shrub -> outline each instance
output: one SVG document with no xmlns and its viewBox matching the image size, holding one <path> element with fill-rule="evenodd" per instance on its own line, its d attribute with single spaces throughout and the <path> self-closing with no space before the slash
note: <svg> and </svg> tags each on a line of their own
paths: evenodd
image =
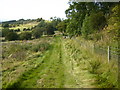
<svg viewBox="0 0 120 90">
<path fill-rule="evenodd" d="M 25 44 L 20 46 L 23 46 L 21 47 L 23 51 L 24 50 L 30 50 L 32 46 L 31 44 Z"/>
<path fill-rule="evenodd" d="M 20 39 L 23 40 L 30 40 L 32 36 L 33 35 L 29 32 L 24 32 L 20 34 Z"/>
<path fill-rule="evenodd" d="M 2 37 L 4 37 L 10 32 L 9 28 L 6 28 L 2 29 Z"/>
<path fill-rule="evenodd" d="M 2 51 L 2 57 L 3 59 L 12 57 L 13 58 L 18 60 L 19 59 L 20 60 L 25 58 L 27 53 L 28 48 L 31 48 L 29 47 L 31 46 L 27 47 L 29 45 L 25 45 L 17 44 L 14 43 L 12 44 L 2 46 L 3 50 Z"/>
<path fill-rule="evenodd" d="M 4 28 L 8 28 L 9 27 L 9 23 L 2 23 L 2 27 Z"/>
<path fill-rule="evenodd" d="M 47 24 L 46 27 L 46 31 L 48 35 L 53 35 L 55 30 L 55 29 L 52 24 Z"/>
<path fill-rule="evenodd" d="M 16 59 L 17 60 L 24 60 L 26 57 L 26 52 L 24 51 L 18 51 L 14 53 L 13 53 L 11 57 Z"/>
<path fill-rule="evenodd" d="M 116 87 L 117 89 L 118 85 L 118 80 L 117 82 L 118 78 L 118 66 L 115 64 L 117 63 L 111 62 L 109 63 L 102 64 L 102 66 L 98 71 L 97 79 L 99 84 L 100 82 L 100 87 L 101 87 L 107 88 L 105 87 L 110 88 Z"/>
<path fill-rule="evenodd" d="M 48 49 L 49 47 L 49 43 L 43 42 L 45 43 L 40 43 L 36 45 L 37 44 L 33 45 L 33 46 L 31 50 L 35 52 L 42 51 L 44 51 Z"/>
<path fill-rule="evenodd" d="M 118 75 L 117 77 L 118 73 L 117 71 L 118 69 L 116 63 L 114 62 L 107 63 L 106 61 L 106 63 L 101 61 L 97 59 L 96 60 L 92 60 L 89 62 L 90 66 L 89 65 L 88 69 L 90 72 L 91 73 L 95 74 L 96 76 L 97 84 L 99 84 L 99 87 L 106 88 L 111 88 L 118 87 L 118 81 L 117 83 Z"/>
<path fill-rule="evenodd" d="M 5 37 L 5 39 L 10 41 L 14 40 L 18 40 L 19 38 L 18 34 L 14 32 L 9 32 Z"/>
<path fill-rule="evenodd" d="M 96 60 L 92 60 L 90 61 L 89 62 L 90 65 L 89 70 L 90 72 L 95 74 L 100 67 L 101 63 L 99 59 L 98 61 Z"/>
<path fill-rule="evenodd" d="M 33 32 L 33 36 L 34 38 L 38 38 L 41 37 L 42 33 L 43 35 L 43 29 L 36 27 Z"/>
</svg>

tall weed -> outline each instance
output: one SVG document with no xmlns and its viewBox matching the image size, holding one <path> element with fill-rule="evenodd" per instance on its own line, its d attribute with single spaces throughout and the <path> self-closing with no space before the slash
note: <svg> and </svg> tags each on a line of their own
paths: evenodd
<svg viewBox="0 0 120 90">
<path fill-rule="evenodd" d="M 118 79 L 118 67 L 116 62 L 114 61 L 112 61 L 108 63 L 107 60 L 100 58 L 100 55 L 99 57 L 93 56 L 93 59 L 89 61 L 89 65 L 88 68 L 89 72 L 96 75 L 97 83 L 99 87 L 106 88 L 117 88 L 118 86 L 118 81 L 117 83 Z"/>
<path fill-rule="evenodd" d="M 48 50 L 48 49 L 50 46 L 50 44 L 46 42 L 40 42 L 40 43 L 33 45 L 31 49 L 33 52 L 38 52 L 39 51 L 44 52 L 42 51 Z"/>
</svg>

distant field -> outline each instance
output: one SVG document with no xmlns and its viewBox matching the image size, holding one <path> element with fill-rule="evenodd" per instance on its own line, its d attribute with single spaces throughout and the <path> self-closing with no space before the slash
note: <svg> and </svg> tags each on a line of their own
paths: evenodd
<svg viewBox="0 0 120 90">
<path fill-rule="evenodd" d="M 33 23 L 21 24 L 18 26 L 10 28 L 8 29 L 14 29 L 12 30 L 19 29 L 20 29 L 22 32 L 24 28 L 28 29 L 29 28 L 30 29 L 35 26 L 38 25 L 39 22 L 31 22 Z M 0 24 L 0 26 L 0 31 L 2 28 Z"/>
<path fill-rule="evenodd" d="M 30 29 L 35 26 L 38 25 L 38 22 L 33 22 L 31 23 L 21 25 L 23 24 L 18 25 L 20 26 L 10 28 L 10 29 L 14 29 L 14 30 L 19 28 L 22 32 L 24 28 L 29 28 Z"/>
</svg>

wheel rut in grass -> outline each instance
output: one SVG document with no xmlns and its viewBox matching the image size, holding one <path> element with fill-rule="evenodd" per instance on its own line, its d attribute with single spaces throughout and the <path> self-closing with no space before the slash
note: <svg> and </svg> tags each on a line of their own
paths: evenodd
<svg viewBox="0 0 120 90">
<path fill-rule="evenodd" d="M 70 58 L 72 57 L 67 53 L 69 52 L 66 48 L 64 43 L 66 42 L 59 37 L 55 37 L 55 41 L 52 45 L 51 49 L 50 49 L 45 53 L 43 57 L 39 58 L 38 57 L 39 64 L 33 68 L 23 73 L 18 79 L 18 80 L 8 85 L 8 88 L 83 88 L 89 86 L 87 87 L 92 87 L 91 83 L 86 83 L 89 82 L 90 82 L 89 74 L 84 70 L 83 70 L 75 65 L 76 62 Z"/>
<path fill-rule="evenodd" d="M 40 61 L 38 65 L 31 69 L 23 73 L 18 79 L 18 80 L 12 83 L 7 86 L 9 88 L 33 88 L 40 87 L 38 88 L 50 87 L 54 88 L 55 87 L 63 87 L 64 83 L 64 70 L 63 66 L 64 68 L 62 61 L 61 48 L 61 44 L 59 40 L 61 39 L 57 38 L 56 37 L 55 43 L 54 43 L 52 48 L 48 51 L 45 53 L 44 57 L 40 58 L 37 59 L 41 59 L 38 61 Z"/>
</svg>

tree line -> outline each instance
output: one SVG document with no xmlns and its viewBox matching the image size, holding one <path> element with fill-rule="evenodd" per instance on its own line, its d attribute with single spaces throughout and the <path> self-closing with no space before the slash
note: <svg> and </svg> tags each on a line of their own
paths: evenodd
<svg viewBox="0 0 120 90">
<path fill-rule="evenodd" d="M 25 32 L 21 32 L 20 31 L 20 29 L 12 30 L 8 28 L 10 28 L 10 24 L 7 22 L 2 24 L 3 29 L 2 30 L 2 37 L 5 37 L 5 40 L 10 40 L 8 41 L 17 40 L 27 40 L 40 38 L 42 35 L 52 35 L 55 33 L 53 32 L 57 30 L 57 27 L 56 27 L 58 24 L 59 23 L 62 21 L 60 18 L 55 17 L 51 17 L 51 21 L 43 20 L 45 19 L 40 18 L 36 19 L 38 20 L 36 21 L 40 23 L 36 26 L 31 28 L 32 29 L 27 28 L 23 28 L 23 31 Z M 20 32 L 19 35 L 17 32 Z M 22 19 L 23 23 L 24 23 L 24 22 Z"/>
<path fill-rule="evenodd" d="M 68 19 L 64 20 L 58 24 L 58 30 L 70 36 L 81 36 L 86 39 L 91 39 L 98 38 L 99 40 L 100 36 L 100 32 L 104 31 L 104 30 L 110 33 L 114 40 L 119 40 L 118 35 L 120 35 L 120 3 L 118 2 L 86 2 L 76 2 L 73 0 L 69 2 L 69 8 L 65 11 L 67 18 Z M 95 34 L 99 36 L 94 37 Z"/>
<path fill-rule="evenodd" d="M 100 33 L 104 31 L 108 33 L 109 33 L 110 37 L 112 37 L 113 40 L 117 40 L 119 39 L 120 31 L 120 26 L 119 28 L 120 22 L 120 3 L 118 2 L 82 2 L 76 2 L 73 0 L 71 1 L 69 1 L 69 7 L 65 12 L 67 19 L 63 19 L 55 17 L 51 17 L 50 19 L 52 20 L 48 21 L 41 18 L 36 19 L 37 22 L 39 22 L 39 24 L 33 28 L 32 27 L 31 34 L 30 32 L 26 32 L 22 32 L 19 36 L 19 37 L 23 37 L 25 33 L 26 36 L 29 33 L 28 37 L 29 36 L 30 37 L 30 33 L 31 35 L 31 37 L 36 38 L 38 38 L 42 36 L 43 35 L 53 35 L 55 30 L 57 30 L 63 33 L 63 35 L 69 35 L 70 37 L 75 36 L 82 36 L 83 38 L 92 40 L 94 39 L 99 40 L 104 35 L 100 34 Z M 4 30 L 10 26 L 7 24 L 3 24 L 4 29 L 3 31 L 3 37 L 4 35 L 5 37 L 4 32 L 8 34 L 9 31 L 10 33 L 10 30 Z M 17 22 L 21 23 L 24 23 L 24 19 L 21 19 Z M 12 33 L 16 34 L 15 33 L 15 32 L 11 32 Z M 29 38 L 25 38 L 25 39 L 29 39 Z M 27 22 L 29 21 L 28 19 Z"/>
</svg>

